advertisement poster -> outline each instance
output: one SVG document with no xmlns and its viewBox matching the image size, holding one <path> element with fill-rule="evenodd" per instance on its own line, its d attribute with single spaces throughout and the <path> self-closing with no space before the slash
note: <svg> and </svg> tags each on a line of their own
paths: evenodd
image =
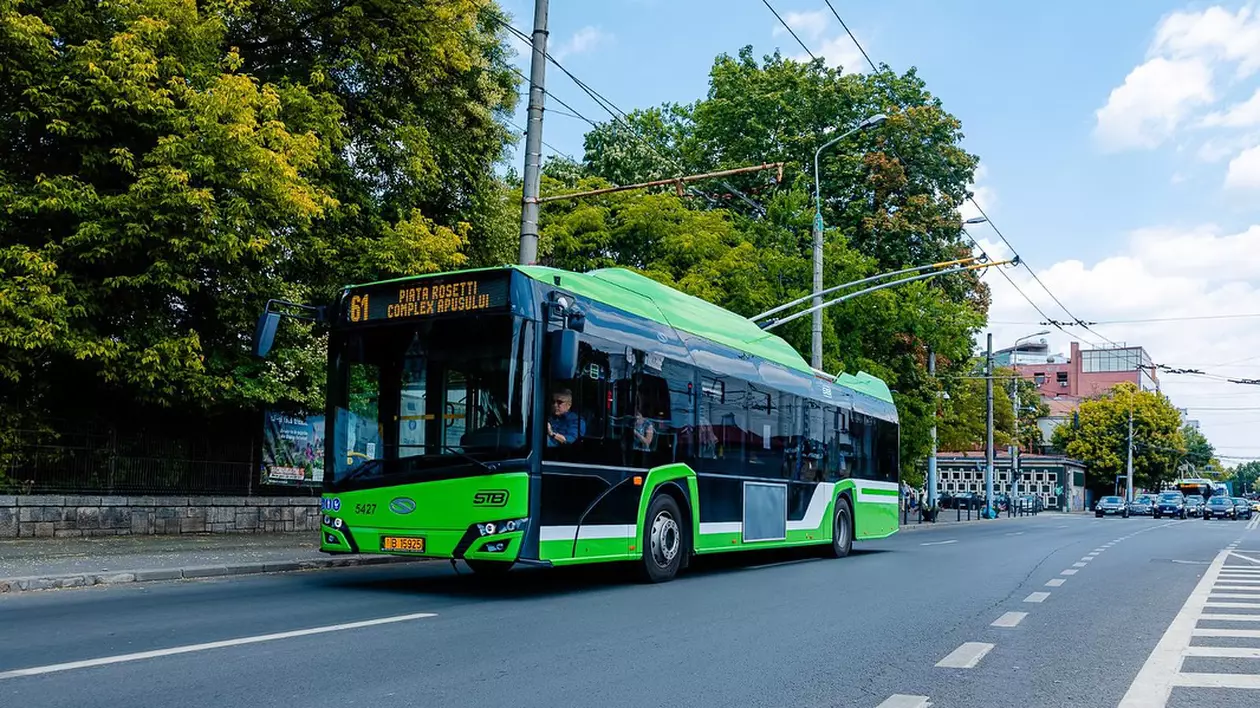
<svg viewBox="0 0 1260 708">
<path fill-rule="evenodd" d="M 264 415 L 264 429 L 262 459 L 262 483 L 295 485 L 310 484 L 321 485 L 324 475 L 324 416 L 303 417 L 268 411 Z"/>
</svg>

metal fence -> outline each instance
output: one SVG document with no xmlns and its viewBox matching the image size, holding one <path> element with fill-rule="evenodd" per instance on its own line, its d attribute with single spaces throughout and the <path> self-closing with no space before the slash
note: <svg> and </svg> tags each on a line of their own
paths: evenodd
<svg viewBox="0 0 1260 708">
<path fill-rule="evenodd" d="M 198 420 L 140 426 L 54 423 L 51 432 L 21 431 L 19 446 L 6 471 L 9 493 L 32 494 L 158 495 L 279 495 L 296 496 L 316 493 L 313 489 L 259 484 L 259 449 L 261 434 L 256 416 L 245 414 L 230 420 Z"/>
</svg>

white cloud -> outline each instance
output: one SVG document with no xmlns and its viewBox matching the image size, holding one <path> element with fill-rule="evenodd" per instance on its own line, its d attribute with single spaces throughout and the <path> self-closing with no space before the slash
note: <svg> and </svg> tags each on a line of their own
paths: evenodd
<svg viewBox="0 0 1260 708">
<path fill-rule="evenodd" d="M 1253 1 L 1235 11 L 1219 6 L 1173 12 L 1160 20 L 1147 50 L 1146 59 L 1128 74 L 1123 83 L 1112 90 L 1105 105 L 1096 112 L 1095 136 L 1103 150 L 1113 151 L 1157 148 L 1184 126 L 1203 128 L 1245 128 L 1260 125 L 1260 90 L 1248 101 L 1202 115 L 1230 88 L 1260 71 L 1260 16 Z M 1212 137 L 1200 148 L 1199 157 L 1211 163 L 1223 159 L 1222 146 Z"/>
<path fill-rule="evenodd" d="M 831 19 L 826 10 L 816 10 L 803 12 L 793 11 L 780 14 L 784 21 L 801 39 L 807 42 L 819 39 L 826 32 Z M 775 25 L 772 36 L 788 35 L 787 29 L 781 23 Z"/>
<path fill-rule="evenodd" d="M 1096 112 L 1095 136 L 1104 149 L 1112 151 L 1156 147 L 1168 139 L 1195 109 L 1213 101 L 1212 73 L 1206 62 L 1196 58 L 1172 60 L 1157 56 L 1137 67 L 1128 75 L 1122 85 L 1112 90 L 1107 103 Z"/>
<path fill-rule="evenodd" d="M 1254 146 L 1243 151 L 1230 161 L 1225 180 L 1225 186 L 1230 188 L 1245 189 L 1260 189 L 1260 146 Z"/>
<path fill-rule="evenodd" d="M 562 43 L 553 51 L 549 52 L 558 62 L 566 57 L 589 52 L 612 41 L 615 37 L 594 26 L 585 26 L 575 32 L 569 39 Z"/>
<path fill-rule="evenodd" d="M 1183 57 L 1202 57 L 1216 61 L 1239 62 L 1238 76 L 1248 76 L 1260 68 L 1260 19 L 1253 6 L 1248 5 L 1233 13 L 1220 6 L 1214 6 L 1198 12 L 1176 12 L 1166 17 L 1160 24 L 1151 47 L 1151 52 Z"/>
<path fill-rule="evenodd" d="M 997 193 L 992 187 L 980 183 L 986 180 L 988 176 L 987 166 L 980 164 L 975 171 L 972 182 L 967 188 L 973 195 L 974 199 L 986 213 L 992 213 L 997 203 Z M 978 208 L 969 200 L 963 202 L 959 210 L 961 219 L 965 220 L 982 216 Z"/>
<path fill-rule="evenodd" d="M 780 14 L 783 20 L 810 49 L 816 57 L 821 57 L 829 66 L 842 68 L 845 74 L 863 71 L 865 59 L 849 35 L 837 26 L 833 35 L 832 15 L 826 9 L 815 11 L 793 11 Z M 775 37 L 785 37 L 789 34 L 783 24 L 775 23 L 772 33 Z M 797 61 L 808 61 L 811 56 L 803 52 L 790 56 Z"/>
<path fill-rule="evenodd" d="M 1154 227 L 1131 232 L 1120 252 L 1091 264 L 1071 258 L 1037 270 L 1037 275 L 1076 316 L 1101 323 L 1092 327 L 1113 342 L 1144 346 L 1156 363 L 1197 368 L 1210 373 L 1239 378 L 1260 378 L 1260 318 L 1224 318 L 1220 316 L 1260 313 L 1260 224 L 1230 232 L 1211 224 L 1190 228 Z M 1260 444 L 1254 431 L 1260 424 L 1260 414 L 1202 410 L 1206 407 L 1251 407 L 1260 410 L 1260 388 L 1226 383 L 1201 377 L 1161 374 L 1161 385 L 1177 406 L 1190 408 L 1189 417 L 1200 420 L 1204 432 L 1223 454 L 1260 458 Z M 994 295 L 990 315 L 996 348 L 1007 346 L 1018 338 L 1042 328 L 1042 316 L 998 274 L 985 275 Z M 1066 320 L 1067 316 L 1022 267 L 1006 271 L 1017 284 L 1051 319 Z M 1053 350 L 1068 353 L 1071 341 L 1104 343 L 1099 336 L 1076 328 L 1077 338 L 1056 331 L 1048 336 Z M 1003 243 L 981 242 L 993 257 L 1010 256 Z M 1184 318 L 1173 321 L 1105 324 L 1113 320 Z"/>
<path fill-rule="evenodd" d="M 1202 125 L 1206 126 L 1243 127 L 1249 127 L 1260 125 L 1260 88 L 1247 101 L 1233 105 L 1227 111 L 1211 113 L 1203 118 Z"/>
</svg>

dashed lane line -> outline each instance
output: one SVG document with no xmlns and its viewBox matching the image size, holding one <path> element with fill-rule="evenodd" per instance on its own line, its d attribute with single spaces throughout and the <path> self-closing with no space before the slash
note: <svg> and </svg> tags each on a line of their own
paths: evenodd
<svg viewBox="0 0 1260 708">
<path fill-rule="evenodd" d="M 1047 581 L 1045 585 L 1049 587 L 1060 587 L 1066 582 L 1066 578 L 1055 578 Z"/>
<path fill-rule="evenodd" d="M 93 667 L 209 650 L 354 629 L 403 622 L 437 616 L 432 613 L 414 613 L 389 617 L 262 635 L 191 645 L 56 664 L 0 672 L 0 680 L 60 672 Z"/>
<path fill-rule="evenodd" d="M 920 543 L 921 546 L 930 546 L 945 545 L 950 544 L 957 543 L 957 539 L 954 539 L 941 541 Z"/>
<path fill-rule="evenodd" d="M 990 626 L 1008 628 L 1018 626 L 1029 613 L 1025 612 L 1006 612 L 991 624 Z"/>
<path fill-rule="evenodd" d="M 1025 603 L 1042 603 L 1050 596 L 1051 592 L 1041 591 L 1030 593 L 1024 600 Z"/>
<path fill-rule="evenodd" d="M 928 696 L 924 696 L 901 694 L 894 694 L 876 707 L 879 708 L 929 708 L 931 704 Z"/>
<path fill-rule="evenodd" d="M 934 666 L 944 668 L 971 669 L 978 665 L 981 660 L 995 647 L 994 643 L 968 642 L 963 644 L 940 661 Z"/>
<path fill-rule="evenodd" d="M 1069 576 L 1077 574 L 1079 571 L 1076 569 L 1066 569 L 1061 571 L 1061 575 Z"/>
</svg>

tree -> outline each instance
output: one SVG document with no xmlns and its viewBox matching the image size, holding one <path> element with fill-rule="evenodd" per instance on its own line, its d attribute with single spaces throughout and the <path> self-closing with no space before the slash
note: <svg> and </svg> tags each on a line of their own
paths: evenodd
<svg viewBox="0 0 1260 708">
<path fill-rule="evenodd" d="M 0 0 L 0 221 L 0 448 L 6 432 L 53 416 L 131 418 L 126 412 L 151 405 L 194 415 L 274 404 L 316 409 L 322 403 L 323 343 L 311 328 L 285 327 L 273 361 L 258 362 L 248 358 L 248 337 L 263 302 L 270 297 L 327 303 L 343 283 L 452 267 L 467 261 L 466 250 L 487 261 L 502 251 L 494 207 L 507 199 L 491 170 L 511 138 L 496 118 L 514 105 L 516 94 L 493 4 L 472 0 L 426 3 L 380 0 L 301 0 L 285 3 L 246 3 L 227 0 L 126 0 L 106 4 L 81 0 Z"/>
<path fill-rule="evenodd" d="M 960 451 L 983 449 L 987 443 L 986 382 L 984 378 L 982 358 L 972 362 L 971 374 L 943 379 L 945 383 L 943 389 L 948 395 L 941 408 L 941 416 L 938 422 L 938 447 L 943 450 Z M 1020 398 L 1019 444 L 1022 450 L 1034 451 L 1041 442 L 1041 433 L 1037 423 L 1039 418 L 1048 414 L 1048 408 L 1042 403 L 1035 382 L 1019 377 L 1017 370 L 1009 368 L 995 368 L 994 375 L 994 443 L 996 448 L 1005 448 L 1015 443 L 1014 404 L 1010 394 L 1014 386 L 1019 386 Z"/>
<path fill-rule="evenodd" d="M 1133 430 L 1133 463 L 1135 488 L 1158 489 L 1162 483 L 1175 478 L 1178 464 L 1186 453 L 1186 443 L 1180 424 L 1180 414 L 1167 397 L 1159 393 L 1138 390 L 1133 383 L 1121 383 L 1099 397 L 1082 402 L 1077 412 L 1077 423 L 1059 426 L 1054 433 L 1054 445 L 1070 456 L 1086 463 L 1088 476 L 1096 487 L 1110 489 L 1115 476 L 1125 474 L 1129 417 L 1132 410 Z"/>
<path fill-rule="evenodd" d="M 590 200 L 581 205 L 550 201 L 543 210 L 544 242 L 554 235 L 551 263 L 590 267 L 596 264 L 642 268 L 736 312 L 751 314 L 809 293 L 811 286 L 812 161 L 815 148 L 827 140 L 827 128 L 844 129 L 877 112 L 891 116 L 879 129 L 853 136 L 826 154 L 822 167 L 825 218 L 824 283 L 834 285 L 891 270 L 969 255 L 958 212 L 977 161 L 960 148 L 961 128 L 913 73 L 843 74 L 818 62 L 800 63 L 775 54 L 758 61 L 747 47 L 736 56 L 720 55 L 712 64 L 708 94 L 693 103 L 633 111 L 626 119 L 607 122 L 586 134 L 585 175 L 620 184 L 776 161 L 787 162 L 783 183 L 776 188 L 763 173 L 693 184 L 690 196 L 651 202 L 665 193 Z M 824 369 L 868 372 L 885 379 L 893 390 L 900 415 L 902 474 L 911 477 L 928 450 L 938 385 L 926 375 L 927 353 L 935 350 L 942 375 L 960 373 L 967 364 L 988 305 L 988 289 L 971 273 L 869 294 L 824 312 Z M 721 226 L 694 215 L 684 219 L 701 226 L 694 239 L 659 239 L 645 217 L 622 222 L 631 202 L 672 205 L 672 229 L 685 222 L 679 210 L 721 214 Z M 806 317 L 774 330 L 803 352 L 808 352 L 810 319 Z M 569 166 L 556 164 L 547 174 L 562 181 L 543 186 L 544 194 L 576 190 L 580 179 Z M 700 258 L 686 258 L 678 248 L 663 263 L 659 245 L 667 242 L 693 249 Z"/>
<path fill-rule="evenodd" d="M 1182 429 L 1182 434 L 1186 445 L 1185 462 L 1193 466 L 1196 470 L 1200 470 L 1212 464 L 1215 456 L 1214 448 L 1200 430 L 1190 425 L 1185 425 Z M 1219 462 L 1216 466 L 1219 468 Z"/>
<path fill-rule="evenodd" d="M 1258 491 L 1257 486 L 1260 481 L 1260 461 L 1251 461 L 1241 464 L 1234 468 L 1226 479 L 1232 482 L 1235 493 L 1248 493 Z"/>
</svg>

